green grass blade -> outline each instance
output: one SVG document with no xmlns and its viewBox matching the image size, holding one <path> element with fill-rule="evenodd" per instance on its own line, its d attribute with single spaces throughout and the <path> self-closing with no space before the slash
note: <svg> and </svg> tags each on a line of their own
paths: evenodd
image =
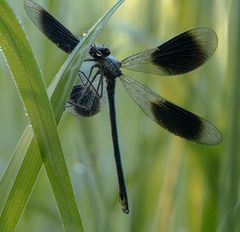
<svg viewBox="0 0 240 232">
<path fill-rule="evenodd" d="M 67 231 L 83 231 L 82 223 L 73 191 L 69 175 L 67 169 L 57 130 L 56 124 L 53 113 L 41 74 L 24 33 L 16 19 L 14 21 L 14 16 L 11 11 L 3 1 L 0 6 L 1 8 L 1 35 L 0 37 L 3 44 L 2 49 L 7 61 L 9 68 L 12 73 L 20 95 L 30 119 L 42 158 L 55 197 L 62 220 L 64 226 Z M 4 220 L 0 222 L 0 230 L 5 230 L 8 220 Z"/>
<path fill-rule="evenodd" d="M 229 12 L 229 39 L 228 43 L 229 49 L 228 58 L 229 56 L 228 65 L 228 80 L 230 84 L 228 90 L 229 95 L 228 104 L 228 108 L 224 110 L 228 113 L 227 121 L 227 127 L 225 139 L 228 143 L 223 157 L 222 158 L 222 182 L 220 187 L 221 197 L 219 202 L 221 207 L 219 222 L 219 232 L 236 231 L 240 231 L 239 215 L 239 202 L 240 204 L 239 195 L 240 171 L 240 143 L 239 145 L 240 137 L 240 106 L 239 108 L 240 93 L 239 89 L 240 85 L 240 80 L 239 76 L 240 70 L 239 62 L 240 58 L 240 46 L 239 42 L 240 36 L 239 22 L 240 18 L 240 5 L 239 1 L 231 1 Z"/>
<path fill-rule="evenodd" d="M 0 185 L 3 191 L 0 190 L 0 212 L 2 211 L 0 220 L 1 226 L 3 222 L 5 226 L 5 231 L 10 231 L 14 230 L 25 207 L 34 185 L 42 164 L 42 161 L 35 140 L 31 140 L 33 133 L 31 128 L 27 128 L 24 133 L 22 138 L 18 145 L 6 170 L 1 180 Z M 57 124 L 59 121 L 61 116 L 72 86 L 74 79 L 74 77 L 69 78 L 69 74 L 72 69 L 73 68 L 77 69 L 77 62 L 79 66 L 82 58 L 75 55 L 80 49 L 84 49 L 84 45 L 91 44 L 97 35 L 110 17 L 123 1 L 119 1 L 115 6 L 92 27 L 87 35 L 82 42 L 69 57 L 57 75 L 49 89 L 49 93 Z M 21 150 L 25 147 L 29 150 L 25 153 Z M 22 189 L 18 189 L 20 185 Z"/>
</svg>

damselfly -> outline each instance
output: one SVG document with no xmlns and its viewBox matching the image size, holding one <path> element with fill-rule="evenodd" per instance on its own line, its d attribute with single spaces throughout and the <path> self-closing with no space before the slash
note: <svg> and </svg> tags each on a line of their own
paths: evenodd
<svg viewBox="0 0 240 232">
<path fill-rule="evenodd" d="M 168 101 L 146 87 L 122 73 L 121 68 L 152 74 L 167 75 L 176 75 L 189 72 L 197 68 L 207 61 L 213 54 L 217 47 L 217 37 L 214 31 L 208 28 L 197 28 L 185 32 L 177 36 L 155 48 L 138 53 L 128 57 L 120 62 L 111 55 L 110 49 L 104 46 L 91 45 L 89 52 L 90 58 L 85 60 L 85 62 L 92 62 L 89 74 L 79 71 L 78 75 L 82 83 L 74 86 L 68 103 L 74 110 L 76 114 L 89 117 L 99 112 L 104 102 L 103 99 L 106 94 L 108 98 L 110 122 L 111 122 L 112 138 L 116 165 L 119 185 L 119 197 L 122 208 L 125 213 L 129 213 L 127 194 L 121 160 L 121 156 L 118 138 L 115 104 L 115 88 L 116 80 L 120 79 L 130 95 L 136 103 L 149 118 L 170 132 L 185 139 L 201 144 L 212 145 L 218 144 L 222 140 L 222 136 L 219 130 L 206 120 Z M 74 35 L 46 11 L 34 2 L 27 0 L 25 3 L 25 10 L 35 25 L 53 42 L 60 48 L 69 54 L 74 49 L 79 42 L 81 38 Z"/>
</svg>

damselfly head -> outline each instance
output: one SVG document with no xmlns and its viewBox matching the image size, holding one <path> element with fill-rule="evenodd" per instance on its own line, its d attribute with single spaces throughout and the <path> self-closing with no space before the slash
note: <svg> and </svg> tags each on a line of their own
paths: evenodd
<svg viewBox="0 0 240 232">
<path fill-rule="evenodd" d="M 94 45 L 92 46 L 91 47 L 89 53 L 94 59 L 99 60 L 99 59 L 108 57 L 111 53 L 110 49 L 102 46 L 101 47 L 99 46 Z"/>
</svg>

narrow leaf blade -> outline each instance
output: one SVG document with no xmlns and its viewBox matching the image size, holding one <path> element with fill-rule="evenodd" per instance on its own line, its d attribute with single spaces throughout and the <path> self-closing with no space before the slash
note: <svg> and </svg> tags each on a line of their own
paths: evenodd
<svg viewBox="0 0 240 232">
<path fill-rule="evenodd" d="M 23 134 L 22 138 L 16 148 L 0 182 L 0 186 L 3 186 L 4 194 L 0 189 L 0 198 L 1 202 L 0 207 L 0 226 L 4 221 L 5 227 L 2 231 L 14 231 L 24 210 L 31 193 L 37 177 L 40 171 L 42 164 L 41 156 L 40 156 L 35 139 L 32 139 L 33 135 L 32 129 L 27 128 Z M 100 33 L 103 27 L 111 16 L 124 1 L 120 1 L 115 5 L 105 14 L 90 30 L 82 42 L 68 58 L 64 65 L 62 66 L 48 90 L 48 94 L 51 98 L 51 102 L 57 124 L 59 123 L 64 108 L 72 87 L 75 78 L 68 78 L 72 67 L 68 66 L 69 64 L 75 56 L 77 52 L 82 53 L 84 49 L 84 45 L 92 43 L 97 35 Z M 22 153 L 20 150 L 24 143 L 28 149 L 26 153 Z M 76 61 L 79 57 L 75 57 Z M 20 190 L 18 186 L 22 186 Z M 12 171 L 15 170 L 15 173 Z M 2 13 L 0 19 L 1 19 Z"/>
</svg>

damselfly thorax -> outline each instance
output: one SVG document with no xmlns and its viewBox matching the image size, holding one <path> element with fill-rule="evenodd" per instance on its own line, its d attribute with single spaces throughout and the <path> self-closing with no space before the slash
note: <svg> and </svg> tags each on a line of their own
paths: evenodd
<svg viewBox="0 0 240 232">
<path fill-rule="evenodd" d="M 92 61 L 97 62 L 91 67 L 94 68 L 94 67 L 98 68 L 98 72 L 102 75 L 105 76 L 106 79 L 113 79 L 118 77 L 122 75 L 122 71 L 121 73 L 120 68 L 121 63 L 114 57 L 111 54 L 111 53 L 110 49 L 103 46 L 99 46 L 93 45 L 90 49 L 89 54 L 92 58 L 93 59 L 88 59 L 85 61 Z"/>
</svg>

